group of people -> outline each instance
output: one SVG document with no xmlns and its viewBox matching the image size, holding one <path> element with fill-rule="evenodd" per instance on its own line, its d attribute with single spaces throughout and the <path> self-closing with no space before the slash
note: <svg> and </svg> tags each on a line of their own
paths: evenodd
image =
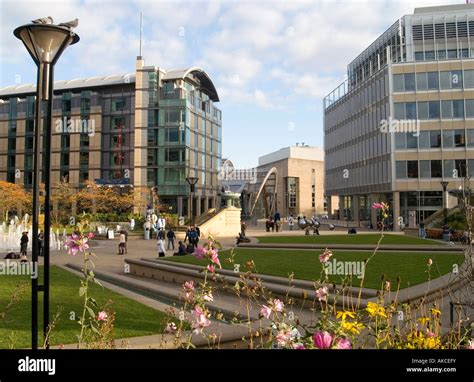
<svg viewBox="0 0 474 382">
<path fill-rule="evenodd" d="M 181 256 L 189 254 L 194 252 L 196 246 L 198 245 L 201 233 L 199 227 L 191 227 L 191 226 L 187 229 L 185 237 L 183 241 L 178 241 L 178 245 L 177 252 L 173 252 L 173 256 Z M 171 227 L 166 234 L 164 229 L 158 231 L 157 238 L 157 243 L 158 257 L 165 257 L 166 251 L 170 249 L 175 250 L 175 245 L 176 235 L 173 229 Z M 165 250 L 165 237 L 167 241 L 167 246 Z"/>
<path fill-rule="evenodd" d="M 266 232 L 270 232 L 270 229 L 273 233 L 276 229 L 276 233 L 280 231 L 282 226 L 281 216 L 279 212 L 276 212 L 273 217 L 271 216 L 268 218 L 265 224 L 266 228 Z"/>
</svg>

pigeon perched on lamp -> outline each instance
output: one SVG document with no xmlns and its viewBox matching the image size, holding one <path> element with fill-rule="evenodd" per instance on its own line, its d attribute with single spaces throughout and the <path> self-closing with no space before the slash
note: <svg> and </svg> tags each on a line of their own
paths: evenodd
<svg viewBox="0 0 474 382">
<path fill-rule="evenodd" d="M 50 16 L 42 18 L 41 18 L 34 20 L 32 20 L 32 23 L 37 24 L 53 24 L 53 18 Z"/>
</svg>

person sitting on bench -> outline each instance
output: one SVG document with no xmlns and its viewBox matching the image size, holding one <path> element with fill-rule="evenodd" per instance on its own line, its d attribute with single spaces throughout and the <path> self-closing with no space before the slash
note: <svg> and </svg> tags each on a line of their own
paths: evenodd
<svg viewBox="0 0 474 382">
<path fill-rule="evenodd" d="M 236 241 L 236 245 L 239 245 L 241 242 L 248 243 L 250 242 L 250 239 L 249 239 L 240 232 L 236 238 L 237 242 Z"/>
</svg>

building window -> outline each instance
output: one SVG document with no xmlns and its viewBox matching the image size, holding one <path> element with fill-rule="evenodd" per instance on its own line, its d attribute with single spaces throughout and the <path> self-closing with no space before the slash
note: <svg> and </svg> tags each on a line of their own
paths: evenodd
<svg viewBox="0 0 474 382">
<path fill-rule="evenodd" d="M 465 147 L 466 144 L 465 139 L 465 131 L 463 130 L 454 130 L 454 143 L 455 147 Z"/>
<path fill-rule="evenodd" d="M 406 133 L 407 150 L 408 149 L 417 149 L 418 147 L 418 137 L 413 135 L 413 133 Z"/>
<path fill-rule="evenodd" d="M 311 201 L 312 207 L 313 208 L 315 208 L 316 205 L 315 200 L 315 185 L 313 185 L 311 186 L 312 190 L 312 194 L 311 198 L 312 202 Z"/>
<path fill-rule="evenodd" d="M 60 158 L 60 163 L 61 167 L 65 166 L 69 166 L 69 153 L 61 153 Z"/>
<path fill-rule="evenodd" d="M 111 164 L 114 165 L 121 165 L 125 164 L 125 153 L 119 152 L 115 152 L 111 153 Z"/>
<path fill-rule="evenodd" d="M 24 175 L 24 183 L 26 187 L 32 187 L 33 183 L 33 172 L 25 172 Z"/>
<path fill-rule="evenodd" d="M 429 149 L 430 147 L 430 131 L 420 131 L 419 140 L 418 138 L 419 149 Z"/>
<path fill-rule="evenodd" d="M 466 169 L 466 160 L 462 159 L 463 160 L 455 160 L 454 162 L 457 177 L 462 177 L 466 177 L 467 172 Z M 455 177 L 456 177 L 456 176 L 452 176 Z"/>
<path fill-rule="evenodd" d="M 440 160 L 431 160 L 431 178 L 442 178 L 442 161 Z"/>
<path fill-rule="evenodd" d="M 89 97 L 84 96 L 82 97 L 81 98 L 81 115 L 86 115 L 90 114 L 90 104 L 91 106 L 90 94 Z"/>
<path fill-rule="evenodd" d="M 90 146 L 90 139 L 89 135 L 85 134 L 81 134 L 80 137 L 80 149 L 83 150 L 88 150 Z"/>
<path fill-rule="evenodd" d="M 87 152 L 80 152 L 80 155 L 79 160 L 80 166 L 88 166 L 89 164 L 89 153 Z"/>
<path fill-rule="evenodd" d="M 166 152 L 166 159 L 164 159 L 168 162 L 179 162 L 180 160 L 180 151 L 182 150 L 176 149 L 167 149 Z"/>
<path fill-rule="evenodd" d="M 464 118 L 464 100 L 453 100 L 452 103 L 453 114 L 453 118 Z"/>
<path fill-rule="evenodd" d="M 405 91 L 415 91 L 415 74 L 413 73 L 406 73 L 405 75 L 404 73 Z"/>
<path fill-rule="evenodd" d="M 418 178 L 418 161 L 407 161 L 407 177 L 410 178 Z"/>
<path fill-rule="evenodd" d="M 439 119 L 440 117 L 440 105 L 439 101 L 431 101 L 428 103 L 429 109 L 429 118 L 432 119 Z"/>
<path fill-rule="evenodd" d="M 125 126 L 125 118 L 123 117 L 112 117 L 111 120 L 111 129 L 123 129 Z"/>
<path fill-rule="evenodd" d="M 417 73 L 416 76 L 416 84 L 417 90 L 427 90 L 428 88 L 427 73 L 423 72 L 425 73 Z"/>
<path fill-rule="evenodd" d="M 443 148 L 453 148 L 454 146 L 454 141 L 453 130 L 445 130 L 447 131 L 443 131 Z"/>
<path fill-rule="evenodd" d="M 435 131 L 430 131 L 430 147 L 433 148 L 440 148 L 441 146 L 441 131 L 439 130 Z"/>
<path fill-rule="evenodd" d="M 439 88 L 439 76 L 438 72 L 428 72 L 427 74 L 428 90 L 438 90 Z"/>
<path fill-rule="evenodd" d="M 444 160 L 443 163 L 443 178 L 452 178 L 456 177 L 456 175 L 454 171 L 455 167 L 454 160 Z"/>
<path fill-rule="evenodd" d="M 31 154 L 25 154 L 24 158 L 25 166 L 25 171 L 29 170 L 33 170 L 33 155 Z"/>
<path fill-rule="evenodd" d="M 287 180 L 287 204 L 288 208 L 296 208 L 297 206 L 297 196 L 298 182 L 298 178 L 294 177 L 288 177 Z"/>
<path fill-rule="evenodd" d="M 69 171 L 61 171 L 60 174 L 60 178 L 61 182 L 65 183 L 69 183 Z"/>
<path fill-rule="evenodd" d="M 79 182 L 83 184 L 87 182 L 89 179 L 89 175 L 88 171 L 81 171 L 79 174 Z"/>
<path fill-rule="evenodd" d="M 126 103 L 126 99 L 122 97 L 123 98 L 116 98 L 112 100 L 111 106 L 111 110 L 114 111 L 123 111 L 125 108 Z"/>
<path fill-rule="evenodd" d="M 69 150 L 70 144 L 70 135 L 68 134 L 64 134 L 62 135 L 61 136 L 61 151 Z"/>
<path fill-rule="evenodd" d="M 25 138 L 25 150 L 33 150 L 34 146 L 34 138 L 32 136 L 28 136 L 26 137 Z"/>
<path fill-rule="evenodd" d="M 179 142 L 179 129 L 177 128 L 171 128 L 167 129 L 168 134 L 167 138 L 167 142 Z"/>
<path fill-rule="evenodd" d="M 125 144 L 125 136 L 122 134 L 114 134 L 116 135 L 111 135 L 111 140 L 110 144 L 111 148 L 120 148 L 124 146 Z"/>
<path fill-rule="evenodd" d="M 27 119 L 26 121 L 25 130 L 26 134 L 34 133 L 34 119 Z"/>
<path fill-rule="evenodd" d="M 466 137 L 467 147 L 474 147 L 474 129 L 467 129 L 466 132 Z"/>
<path fill-rule="evenodd" d="M 428 160 L 420 160 L 419 164 L 420 166 L 420 178 L 430 178 L 431 176 L 431 168 L 430 161 Z"/>
</svg>

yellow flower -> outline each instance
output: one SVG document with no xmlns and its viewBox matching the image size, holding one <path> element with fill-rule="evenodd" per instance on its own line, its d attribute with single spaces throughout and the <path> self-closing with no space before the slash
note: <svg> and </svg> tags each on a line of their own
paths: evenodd
<svg viewBox="0 0 474 382">
<path fill-rule="evenodd" d="M 422 324 L 420 325 L 424 325 L 430 321 L 430 318 L 426 317 L 421 317 L 417 320 Z"/>
<path fill-rule="evenodd" d="M 439 316 L 441 315 L 441 311 L 437 309 L 433 308 L 431 310 L 431 314 L 435 316 Z"/>
<path fill-rule="evenodd" d="M 343 321 L 341 325 L 345 332 L 349 333 L 350 334 L 360 334 L 360 331 L 366 327 L 362 324 L 356 321 L 353 322 Z"/>
<path fill-rule="evenodd" d="M 368 302 L 368 306 L 366 309 L 366 310 L 369 314 L 369 315 L 373 317 L 378 316 L 386 318 L 385 308 L 384 307 L 372 302 Z"/>
<path fill-rule="evenodd" d="M 336 314 L 336 318 L 340 318 L 343 321 L 345 321 L 346 317 L 355 318 L 355 313 L 351 311 L 338 311 Z"/>
</svg>

